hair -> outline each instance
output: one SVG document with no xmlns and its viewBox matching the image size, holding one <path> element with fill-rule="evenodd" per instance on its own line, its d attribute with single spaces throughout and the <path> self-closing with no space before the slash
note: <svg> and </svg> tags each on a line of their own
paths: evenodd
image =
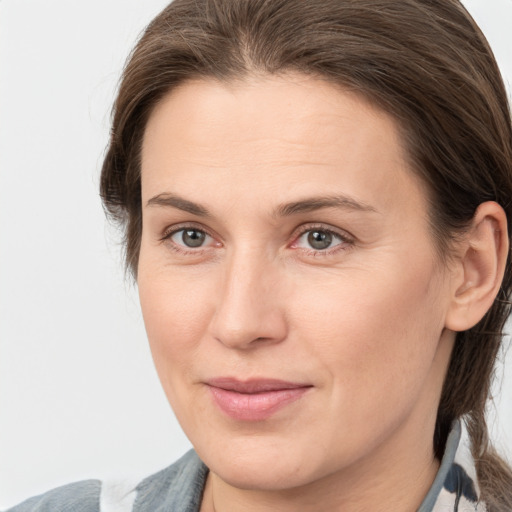
<svg viewBox="0 0 512 512">
<path fill-rule="evenodd" d="M 427 186 L 430 202 L 430 221 L 436 246 L 444 256 L 449 253 L 450 243 L 469 226 L 479 203 L 496 200 L 507 213 L 509 239 L 512 226 L 512 127 L 506 91 L 491 49 L 477 25 L 458 0 L 175 0 L 150 23 L 129 57 L 123 73 L 113 111 L 111 136 L 101 173 L 101 195 L 107 212 L 124 230 L 126 264 L 136 279 L 142 228 L 140 173 L 140 155 L 145 126 L 156 104 L 175 87 L 191 79 L 210 79 L 226 82 L 261 74 L 272 75 L 296 72 L 323 79 L 361 95 L 392 116 L 399 125 L 412 169 Z M 436 456 L 442 458 L 447 435 L 455 418 L 465 417 L 483 499 L 490 511 L 512 510 L 512 469 L 496 454 L 489 441 L 485 410 L 502 339 L 502 330 L 509 314 L 512 285 L 511 258 L 508 254 L 504 279 L 497 298 L 483 319 L 474 328 L 457 334 L 439 405 L 433 442 Z"/>
</svg>

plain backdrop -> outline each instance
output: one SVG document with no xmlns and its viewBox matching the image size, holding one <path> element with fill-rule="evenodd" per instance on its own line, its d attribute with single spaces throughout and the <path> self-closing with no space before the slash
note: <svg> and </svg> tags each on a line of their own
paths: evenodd
<svg viewBox="0 0 512 512">
<path fill-rule="evenodd" d="M 27 497 L 68 482 L 86 478 L 143 477 L 169 464 L 191 447 L 169 408 L 154 371 L 147 344 L 135 287 L 124 280 L 117 235 L 105 222 L 97 191 L 100 165 L 108 137 L 110 107 L 124 60 L 141 30 L 168 3 L 164 0 L 0 0 L 0 508 L 8 507 Z M 512 82 L 512 0 L 466 0 L 466 4 L 489 38 L 509 87 Z M 507 377 L 501 384 L 501 397 L 496 400 L 497 422 L 491 410 L 494 440 L 512 455 L 512 350 L 504 362 Z"/>
</svg>

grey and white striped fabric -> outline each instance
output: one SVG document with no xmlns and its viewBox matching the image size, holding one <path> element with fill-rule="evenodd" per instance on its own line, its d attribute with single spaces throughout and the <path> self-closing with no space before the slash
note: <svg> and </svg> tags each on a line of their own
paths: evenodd
<svg viewBox="0 0 512 512">
<path fill-rule="evenodd" d="M 208 470 L 192 449 L 173 465 L 135 484 L 102 482 L 97 480 L 91 480 L 60 487 L 41 496 L 32 498 L 5 512 L 199 512 L 202 494 Z M 417 512 L 486 512 L 486 506 L 479 501 L 479 492 L 474 464 L 470 453 L 468 436 L 460 421 L 456 421 L 450 433 L 441 466 L 431 488 Z"/>
<path fill-rule="evenodd" d="M 469 437 L 462 421 L 456 421 L 453 426 L 447 440 L 445 451 L 440 468 L 429 492 L 417 512 L 486 512 L 485 504 L 479 500 L 480 492 L 477 480 L 475 465 L 471 454 Z"/>
</svg>

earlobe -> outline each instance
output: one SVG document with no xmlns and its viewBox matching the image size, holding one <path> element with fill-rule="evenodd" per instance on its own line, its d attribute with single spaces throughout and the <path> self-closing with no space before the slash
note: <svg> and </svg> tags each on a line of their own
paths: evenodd
<svg viewBox="0 0 512 512">
<path fill-rule="evenodd" d="M 484 202 L 477 209 L 470 227 L 460 248 L 460 255 L 457 261 L 456 269 L 453 274 L 453 293 L 449 310 L 446 319 L 445 326 L 454 331 L 463 331 L 471 328 L 479 322 L 492 305 L 501 285 L 504 274 L 507 256 L 509 250 L 506 215 L 502 207 L 494 202 Z"/>
</svg>

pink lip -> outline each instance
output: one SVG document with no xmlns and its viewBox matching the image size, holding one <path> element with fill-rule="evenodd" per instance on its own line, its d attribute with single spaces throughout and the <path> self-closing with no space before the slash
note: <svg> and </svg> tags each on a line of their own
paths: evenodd
<svg viewBox="0 0 512 512">
<path fill-rule="evenodd" d="M 218 378 L 206 381 L 215 402 L 224 413 L 235 419 L 245 421 L 261 421 L 268 418 L 285 406 L 297 400 L 312 387 L 311 385 L 294 383 L 271 379 L 254 379 L 246 381 L 241 381 L 231 378 Z"/>
</svg>

